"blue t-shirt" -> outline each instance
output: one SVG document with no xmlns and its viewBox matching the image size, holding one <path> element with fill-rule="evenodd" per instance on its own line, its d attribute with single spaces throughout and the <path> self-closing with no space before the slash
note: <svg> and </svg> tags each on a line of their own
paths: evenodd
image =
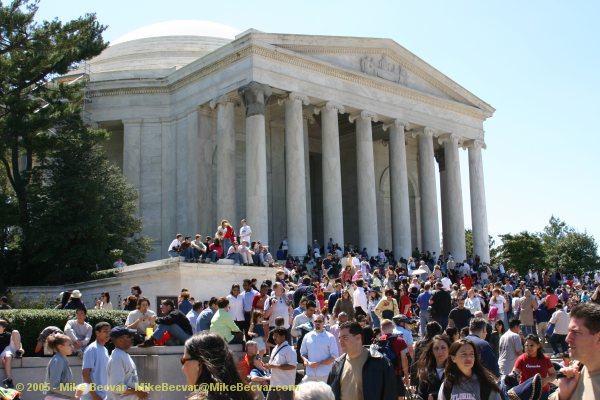
<svg viewBox="0 0 600 400">
<path fill-rule="evenodd" d="M 424 291 L 424 292 L 420 294 L 417 298 L 417 305 L 418 303 L 420 309 L 426 311 L 428 308 L 429 304 L 429 300 L 430 300 L 432 295 L 430 291 Z"/>
<path fill-rule="evenodd" d="M 196 332 L 199 333 L 203 331 L 207 331 L 210 330 L 211 321 L 214 315 L 214 311 L 212 309 L 208 308 L 204 310 L 203 310 L 197 318 L 196 321 Z"/>
<path fill-rule="evenodd" d="M 108 376 L 107 372 L 109 356 L 106 348 L 100 345 L 95 341 L 86 348 L 83 357 L 82 369 L 91 368 L 91 381 L 98 387 L 106 387 L 108 383 Z M 102 398 L 106 398 L 106 392 L 97 388 L 96 393 Z M 89 394 L 80 397 L 85 400 L 91 400 L 91 395 Z"/>
</svg>

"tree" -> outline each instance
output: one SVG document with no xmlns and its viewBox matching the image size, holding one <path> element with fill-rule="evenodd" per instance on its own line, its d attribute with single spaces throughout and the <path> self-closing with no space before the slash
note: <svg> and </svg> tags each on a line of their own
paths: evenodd
<svg viewBox="0 0 600 400">
<path fill-rule="evenodd" d="M 555 249 L 558 256 L 557 266 L 560 268 L 561 272 L 579 274 L 588 271 L 592 271 L 596 269 L 600 266 L 600 260 L 598 256 L 598 247 L 593 237 L 587 234 L 573 231 L 561 238 L 558 242 Z"/>
<path fill-rule="evenodd" d="M 505 261 L 509 267 L 516 268 L 520 274 L 525 274 L 531 268 L 541 270 L 545 265 L 544 261 L 545 257 L 542 241 L 539 234 L 524 231 L 515 235 L 509 234 L 499 235 L 502 240 L 502 244 L 499 248 L 499 257 Z"/>
<path fill-rule="evenodd" d="M 574 231 L 573 228 L 569 227 L 566 223 L 553 215 L 549 220 L 548 225 L 544 227 L 544 231 L 541 235 L 546 259 L 546 264 L 552 268 L 557 268 L 560 257 L 560 253 L 558 251 L 558 246 L 561 240 Z"/>
<path fill-rule="evenodd" d="M 110 267 L 115 260 L 112 255 L 118 250 L 128 264 L 142 261 L 150 246 L 149 239 L 135 235 L 142 229 L 141 220 L 135 216 L 137 197 L 136 191 L 126 181 L 119 168 L 109 161 L 100 143 L 107 132 L 90 130 L 81 124 L 75 123 L 70 128 L 74 130 L 67 142 L 42 166 L 35 168 L 30 189 L 32 217 L 31 229 L 37 234 L 30 241 L 32 248 L 31 264 L 36 271 L 35 280 L 42 278 L 45 282 L 59 282 L 88 279 L 89 273 L 95 271 L 97 266 Z"/>
<path fill-rule="evenodd" d="M 73 134 L 72 130 L 60 129 L 74 120 L 80 119 L 83 92 L 81 83 L 62 83 L 55 79 L 64 74 L 81 62 L 101 53 L 108 46 L 101 37 L 105 27 L 99 24 L 93 14 L 64 23 L 56 20 L 37 23 L 33 20 L 38 9 L 37 1 L 27 0 L 14 0 L 5 6 L 0 2 L 0 164 L 12 190 L 17 211 L 20 233 L 21 265 L 26 265 L 31 257 L 32 221 L 29 190 L 35 164 L 44 160 L 67 139 L 64 135 Z"/>
<path fill-rule="evenodd" d="M 472 229 L 465 229 L 465 244 L 467 254 L 472 254 L 474 258 L 478 254 L 475 254 L 474 245 L 473 234 Z M 494 246 L 495 246 L 495 241 L 491 235 L 489 235 L 489 240 L 490 258 L 490 262 L 492 262 L 496 256 L 497 250 Z"/>
</svg>

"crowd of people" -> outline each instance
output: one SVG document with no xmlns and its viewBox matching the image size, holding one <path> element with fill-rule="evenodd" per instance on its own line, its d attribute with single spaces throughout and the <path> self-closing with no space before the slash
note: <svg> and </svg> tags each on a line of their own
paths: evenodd
<svg viewBox="0 0 600 400">
<path fill-rule="evenodd" d="M 500 399 L 510 395 L 525 398 L 561 399 L 600 398 L 600 361 L 594 357 L 600 350 L 600 272 L 564 276 L 558 271 L 529 271 L 523 276 L 501 264 L 496 267 L 483 263 L 476 257 L 458 262 L 452 258 L 425 253 L 397 261 L 385 250 L 374 256 L 345 246 L 343 251 L 330 240 L 325 249 L 311 250 L 303 261 L 289 257 L 282 263 L 273 260 L 275 279 L 258 283 L 254 278 L 232 286 L 229 294 L 197 301 L 186 288 L 181 290 L 178 301 L 162 300 L 157 314 L 139 286 L 131 287 L 131 294 L 122 305 L 129 313 L 124 326 L 114 327 L 102 322 L 93 328 L 85 321 L 87 312 L 79 291 L 66 292 L 57 308 L 75 310 L 75 317 L 62 329 L 50 326 L 40 333 L 36 351 L 52 356 L 46 377 L 51 388 L 73 378 L 63 357 L 76 353 L 83 357 L 83 381 L 89 383 L 122 383 L 134 389 L 135 365 L 126 352 L 132 346 L 185 345 L 181 368 L 188 382 L 243 382 L 263 385 L 248 393 L 193 393 L 194 398 L 225 399 L 251 398 L 288 399 L 298 398 L 377 399 L 419 398 L 424 399 Z M 5 346 L 1 357 L 6 366 L 22 347 L 17 331 L 7 332 L 8 322 L 0 321 L 0 344 Z M 223 221 L 216 239 L 234 255 L 237 241 L 229 222 Z M 145 398 L 147 393 L 133 390 L 125 393 L 87 393 L 88 398 L 122 398 L 127 395 Z M 185 248 L 178 247 L 176 255 L 201 260 L 204 252 L 191 245 Z M 241 344 L 246 352 L 235 367 L 230 347 Z M 114 309 L 106 292 L 96 302 L 95 309 Z M 251 228 L 242 220 L 241 246 L 250 241 Z M 116 348 L 109 357 L 104 346 L 111 338 Z M 211 261 L 216 249 L 205 246 Z M 97 341 L 90 343 L 94 329 Z M 10 367 L 5 369 L 10 385 Z"/>
</svg>

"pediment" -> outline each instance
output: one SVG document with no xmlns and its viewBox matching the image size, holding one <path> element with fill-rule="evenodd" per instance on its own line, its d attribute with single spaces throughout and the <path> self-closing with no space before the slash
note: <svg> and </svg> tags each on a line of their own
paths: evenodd
<svg viewBox="0 0 600 400">
<path fill-rule="evenodd" d="M 292 35 L 257 33 L 252 33 L 253 38 L 279 48 L 347 70 L 351 70 L 364 75 L 387 82 L 394 85 L 400 85 L 424 94 L 478 108 L 491 116 L 495 110 L 488 104 L 392 40 L 388 39 L 355 38 L 339 37 Z"/>
</svg>

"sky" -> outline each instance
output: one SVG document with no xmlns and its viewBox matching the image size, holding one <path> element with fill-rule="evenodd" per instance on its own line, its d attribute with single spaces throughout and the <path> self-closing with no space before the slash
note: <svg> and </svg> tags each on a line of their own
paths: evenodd
<svg viewBox="0 0 600 400">
<path fill-rule="evenodd" d="M 192 19 L 213 21 L 242 30 L 253 28 L 265 32 L 322 35 L 391 38 L 496 109 L 494 116 L 484 123 L 487 148 L 483 153 L 489 231 L 492 236 L 523 231 L 541 231 L 553 214 L 579 231 L 586 231 L 600 243 L 600 212 L 596 211 L 600 192 L 600 169 L 596 160 L 596 151 L 600 151 L 600 25 L 596 22 L 600 11 L 600 2 L 516 1 L 489 2 L 472 0 L 436 1 L 253 1 L 223 0 L 219 1 L 179 0 L 170 2 L 151 0 L 104 1 L 41 0 L 37 20 L 58 18 L 63 21 L 94 12 L 101 23 L 108 26 L 104 36 L 108 42 L 145 25 L 171 20 Z M 465 227 L 471 227 L 467 151 L 461 151 L 461 166 Z"/>
</svg>

